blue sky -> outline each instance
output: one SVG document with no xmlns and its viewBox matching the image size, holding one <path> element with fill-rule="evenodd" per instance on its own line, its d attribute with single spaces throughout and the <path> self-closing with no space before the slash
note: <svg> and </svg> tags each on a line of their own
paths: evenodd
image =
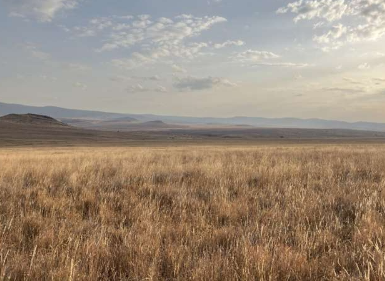
<svg viewBox="0 0 385 281">
<path fill-rule="evenodd" d="M 53 105 L 65 107 L 132 113 L 145 113 L 200 116 L 246 116 L 320 118 L 354 121 L 360 120 L 385 122 L 385 3 L 381 0 L 275 0 L 271 1 L 233 0 L 188 1 L 184 0 L 108 0 L 0 0 L 0 101 L 33 105 Z"/>
</svg>

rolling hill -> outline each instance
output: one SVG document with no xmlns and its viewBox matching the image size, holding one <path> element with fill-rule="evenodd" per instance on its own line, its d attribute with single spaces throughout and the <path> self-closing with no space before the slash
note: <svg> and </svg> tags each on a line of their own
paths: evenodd
<svg viewBox="0 0 385 281">
<path fill-rule="evenodd" d="M 21 146 L 28 145 L 39 146 L 56 145 L 65 146 L 69 145 L 98 144 L 112 144 L 119 143 L 121 144 L 128 140 L 137 139 L 138 137 L 132 134 L 128 136 L 115 133 L 89 130 L 73 127 L 48 116 L 33 114 L 11 114 L 1 117 L 0 118 L 0 146 Z"/>
<path fill-rule="evenodd" d="M 7 123 L 20 124 L 32 126 L 51 127 L 68 127 L 68 125 L 53 118 L 48 116 L 33 114 L 27 113 L 29 114 L 10 114 L 0 117 L 0 122 Z"/>
</svg>

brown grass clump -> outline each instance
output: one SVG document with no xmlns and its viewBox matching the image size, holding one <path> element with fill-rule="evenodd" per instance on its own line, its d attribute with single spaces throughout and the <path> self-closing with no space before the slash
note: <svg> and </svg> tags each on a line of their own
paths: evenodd
<svg viewBox="0 0 385 281">
<path fill-rule="evenodd" d="M 317 147 L 299 147 L 266 147 L 222 148 L 218 147 L 148 148 L 1 150 L 0 156 L 0 281 L 11 280 L 67 281 L 152 280 L 385 280 L 385 146 Z"/>
</svg>

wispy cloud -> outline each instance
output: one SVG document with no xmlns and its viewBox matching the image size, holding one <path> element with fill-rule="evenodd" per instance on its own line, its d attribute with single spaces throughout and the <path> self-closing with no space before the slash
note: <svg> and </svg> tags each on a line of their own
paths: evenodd
<svg viewBox="0 0 385 281">
<path fill-rule="evenodd" d="M 273 59 L 277 59 L 281 57 L 280 56 L 272 52 L 266 51 L 253 50 L 249 49 L 250 50 L 243 51 L 236 54 L 233 58 L 235 60 L 239 62 L 259 62 Z"/>
<path fill-rule="evenodd" d="M 179 66 L 174 64 L 174 65 L 171 66 L 171 67 L 173 71 L 173 72 L 178 73 L 186 73 L 187 71 L 187 70 Z"/>
<path fill-rule="evenodd" d="M 327 87 L 322 89 L 323 91 L 336 92 L 340 93 L 355 94 L 360 93 L 364 93 L 367 91 L 363 88 L 354 88 L 336 87 Z"/>
<path fill-rule="evenodd" d="M 137 84 L 132 86 L 131 85 L 128 89 L 127 87 L 127 92 L 132 93 L 139 93 L 154 92 L 163 93 L 167 92 L 167 88 L 164 87 L 159 85 L 154 88 L 147 87 L 142 85 L 143 84 Z"/>
<path fill-rule="evenodd" d="M 57 14 L 61 11 L 73 9 L 78 5 L 79 1 L 77 0 L 15 0 L 4 0 L 6 5 L 9 7 L 10 15 L 16 17 L 31 18 L 36 19 L 42 22 L 48 22 L 52 21 Z"/>
<path fill-rule="evenodd" d="M 367 70 L 371 68 L 371 66 L 367 63 L 362 63 L 364 64 L 360 64 L 358 67 L 359 70 Z"/>
<path fill-rule="evenodd" d="M 308 64 L 304 63 L 300 63 L 286 62 L 281 60 L 281 56 L 275 53 L 269 51 L 265 51 L 253 50 L 250 49 L 248 50 L 237 53 L 231 58 L 233 62 L 242 64 L 254 67 L 259 67 L 263 66 L 268 67 L 273 67 L 294 68 L 301 68 L 309 66 Z"/>
<path fill-rule="evenodd" d="M 245 42 L 241 40 L 233 41 L 230 40 L 226 41 L 222 43 L 220 43 L 214 44 L 214 48 L 216 49 L 220 49 L 230 46 L 241 46 L 245 45 Z"/>
<path fill-rule="evenodd" d="M 29 43 L 25 45 L 24 44 L 24 49 L 33 57 L 37 59 L 45 61 L 51 59 L 51 55 L 47 52 L 45 52 L 39 49 L 36 45 Z"/>
<path fill-rule="evenodd" d="M 148 15 L 140 15 L 136 16 L 122 17 L 114 16 L 91 19 L 86 26 L 77 26 L 72 29 L 72 32 L 79 37 L 85 37 L 98 36 L 101 46 L 95 50 L 98 52 L 105 52 L 122 49 L 138 49 L 129 57 L 112 60 L 112 64 L 125 68 L 131 68 L 157 62 L 163 59 L 178 58 L 186 60 L 190 60 L 205 53 L 201 51 L 211 47 L 220 48 L 230 45 L 243 45 L 242 41 L 230 41 L 219 44 L 213 46 L 209 43 L 203 42 L 193 42 L 193 38 L 197 37 L 205 31 L 211 29 L 214 25 L 228 21 L 225 18 L 217 16 L 207 17 L 197 17 L 190 15 L 182 15 L 172 18 L 153 18 Z"/>
<path fill-rule="evenodd" d="M 74 87 L 82 89 L 82 90 L 86 90 L 88 87 L 87 85 L 81 82 L 75 82 L 73 85 Z"/>
<path fill-rule="evenodd" d="M 305 63 L 301 63 L 283 62 L 276 62 L 278 63 L 270 62 L 262 62 L 260 63 L 256 63 L 252 65 L 255 67 L 262 66 L 271 67 L 275 67 L 292 68 L 302 68 L 309 67 L 310 65 Z"/>
</svg>

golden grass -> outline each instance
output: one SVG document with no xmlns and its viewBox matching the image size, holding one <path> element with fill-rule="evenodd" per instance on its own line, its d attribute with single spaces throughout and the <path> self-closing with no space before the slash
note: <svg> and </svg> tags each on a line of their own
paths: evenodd
<svg viewBox="0 0 385 281">
<path fill-rule="evenodd" d="M 309 147 L 270 147 L 229 148 L 219 147 L 151 148 L 1 150 L 0 157 L 0 280 L 55 280 L 59 281 L 132 280 L 385 280 L 385 146 Z"/>
</svg>

